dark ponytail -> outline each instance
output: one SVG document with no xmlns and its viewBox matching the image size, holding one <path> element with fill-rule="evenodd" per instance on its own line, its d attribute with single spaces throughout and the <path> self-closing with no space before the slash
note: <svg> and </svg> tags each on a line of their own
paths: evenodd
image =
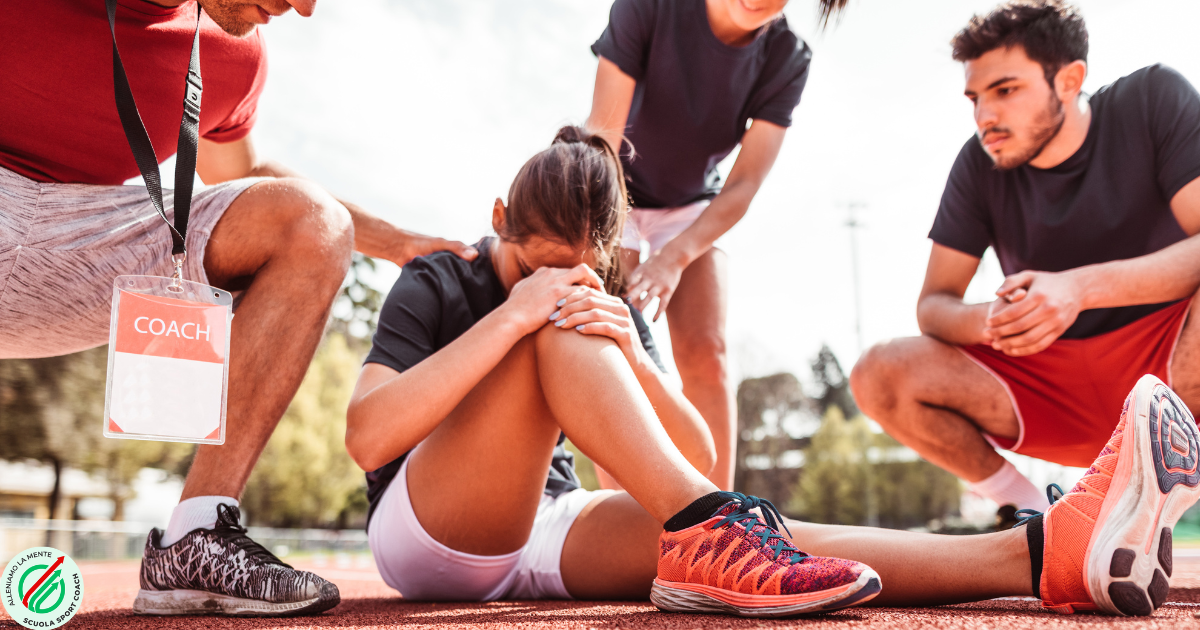
<svg viewBox="0 0 1200 630">
<path fill-rule="evenodd" d="M 531 158 L 521 169 L 510 187 L 507 212 L 499 236 L 508 242 L 522 242 L 534 235 L 574 247 L 592 249 L 598 262 L 597 271 L 610 294 L 618 295 L 621 282 L 619 259 L 620 240 L 628 207 L 628 202 L 621 163 L 614 149 L 601 137 L 574 126 L 565 126 L 558 131 L 551 146 Z"/>
</svg>

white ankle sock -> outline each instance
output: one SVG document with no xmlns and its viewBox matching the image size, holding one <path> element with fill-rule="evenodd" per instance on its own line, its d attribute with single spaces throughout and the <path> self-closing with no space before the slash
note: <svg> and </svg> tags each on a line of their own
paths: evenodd
<svg viewBox="0 0 1200 630">
<path fill-rule="evenodd" d="M 1012 463 L 1006 460 L 1004 464 L 998 471 L 987 478 L 978 482 L 968 483 L 969 488 L 976 493 L 1001 505 L 1012 504 L 1016 505 L 1018 509 L 1032 509 L 1044 511 L 1050 506 L 1044 493 L 1039 491 L 1032 483 L 1018 471 Z"/>
<path fill-rule="evenodd" d="M 217 520 L 217 506 L 223 503 L 236 507 L 240 504 L 235 498 L 220 496 L 200 496 L 181 501 L 174 509 L 170 518 L 168 526 L 162 537 L 160 544 L 166 546 L 173 544 L 190 532 L 199 528 L 210 529 L 214 528 Z"/>
</svg>

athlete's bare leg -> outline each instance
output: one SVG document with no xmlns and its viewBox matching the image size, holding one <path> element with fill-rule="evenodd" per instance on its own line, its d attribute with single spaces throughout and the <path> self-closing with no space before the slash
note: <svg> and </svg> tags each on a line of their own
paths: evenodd
<svg viewBox="0 0 1200 630">
<path fill-rule="evenodd" d="M 798 548 L 814 555 L 838 557 L 866 563 L 879 573 L 884 589 L 868 606 L 923 606 L 967 602 L 1003 596 L 1028 596 L 1033 592 L 1025 528 L 974 536 L 950 536 L 861 527 L 809 524 L 788 520 L 787 525 Z M 646 599 L 656 571 L 658 535 L 662 527 L 624 492 L 596 500 L 580 514 L 566 538 L 561 561 L 562 578 L 569 593 L 580 599 Z"/>
<path fill-rule="evenodd" d="M 982 481 L 1000 469 L 1005 461 L 984 438 L 983 433 L 1014 439 L 1018 437 L 1019 427 L 1015 411 L 1002 383 L 954 347 L 925 336 L 897 339 L 872 346 L 852 369 L 850 383 L 857 403 L 865 414 L 880 424 L 886 432 L 933 463 L 969 482 Z"/>
<path fill-rule="evenodd" d="M 210 282 L 220 288 L 245 291 L 237 307 L 231 330 L 226 442 L 223 446 L 200 445 L 185 484 L 182 499 L 205 495 L 239 497 L 255 463 L 304 376 L 323 333 L 329 310 L 348 268 L 353 244 L 353 229 L 348 211 L 321 188 L 300 179 L 275 179 L 252 185 L 232 203 L 215 227 L 206 248 L 204 266 Z"/>
<path fill-rule="evenodd" d="M 478 555 L 498 555 L 518 550 L 527 540 L 545 484 L 554 444 L 561 429 L 588 456 L 611 473 L 640 502 L 656 536 L 663 522 L 701 496 L 716 491 L 716 487 L 691 466 L 668 437 L 621 350 L 611 340 L 547 326 L 521 340 L 414 451 L 408 465 L 408 485 L 413 508 L 419 522 L 434 539 L 455 550 Z"/>
</svg>

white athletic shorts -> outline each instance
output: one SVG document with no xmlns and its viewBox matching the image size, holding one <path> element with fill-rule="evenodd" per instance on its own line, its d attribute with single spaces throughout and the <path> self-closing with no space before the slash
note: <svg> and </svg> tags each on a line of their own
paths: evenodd
<svg viewBox="0 0 1200 630">
<path fill-rule="evenodd" d="M 710 200 L 701 200 L 685 206 L 660 209 L 648 209 L 632 208 L 627 216 L 621 242 L 622 248 L 641 252 L 643 240 L 649 244 L 649 256 L 658 253 L 667 243 L 693 224 L 709 205 Z M 720 248 L 722 241 L 719 237 L 712 247 Z"/>
<path fill-rule="evenodd" d="M 370 521 L 369 544 L 379 571 L 385 583 L 400 592 L 404 599 L 418 601 L 468 601 L 572 599 L 563 584 L 560 569 L 561 552 L 571 526 L 581 511 L 593 500 L 614 493 L 608 490 L 592 491 L 577 489 L 557 497 L 543 496 L 527 543 L 518 551 L 498 556 L 481 556 L 456 551 L 434 540 L 417 520 L 407 492 L 407 459 L 382 497 Z"/>
<path fill-rule="evenodd" d="M 41 183 L 0 167 L 0 359 L 48 357 L 75 352 L 105 344 L 109 337 L 113 280 L 120 275 L 172 275 L 171 232 L 155 209 L 144 186 Z M 184 267 L 184 279 L 207 284 L 203 261 L 210 234 L 226 210 L 240 194 L 263 178 L 245 178 L 194 190 L 186 242 L 188 255 Z M 173 191 L 166 188 L 163 193 L 167 216 L 173 218 Z"/>
</svg>

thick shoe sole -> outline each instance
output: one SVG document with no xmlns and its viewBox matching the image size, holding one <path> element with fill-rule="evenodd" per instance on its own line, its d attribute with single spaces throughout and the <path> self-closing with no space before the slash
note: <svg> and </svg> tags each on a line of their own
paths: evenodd
<svg viewBox="0 0 1200 630">
<path fill-rule="evenodd" d="M 689 613 L 728 614 L 746 617 L 775 618 L 827 612 L 863 603 L 873 598 L 881 592 L 881 582 L 876 572 L 867 569 L 854 584 L 801 595 L 759 596 L 743 594 L 704 585 L 664 581 L 656 578 L 652 586 L 651 602 L 661 610 L 668 612 Z"/>
<path fill-rule="evenodd" d="M 335 586 L 329 594 L 325 588 L 318 597 L 295 602 L 278 603 L 242 598 L 196 590 L 179 589 L 166 591 L 153 591 L 141 589 L 133 605 L 133 610 L 136 614 L 149 615 L 216 615 L 254 617 L 280 617 L 317 614 L 334 607 L 341 601 Z"/>
<path fill-rule="evenodd" d="M 1129 402 L 1121 450 L 1110 489 L 1101 508 L 1085 559 L 1087 586 L 1093 602 L 1104 612 L 1128 616 L 1149 616 L 1166 600 L 1172 568 L 1172 529 L 1182 514 L 1200 498 L 1200 472 L 1196 469 L 1200 454 L 1200 433 L 1186 405 L 1159 379 L 1148 374 L 1140 379 Z"/>
</svg>

